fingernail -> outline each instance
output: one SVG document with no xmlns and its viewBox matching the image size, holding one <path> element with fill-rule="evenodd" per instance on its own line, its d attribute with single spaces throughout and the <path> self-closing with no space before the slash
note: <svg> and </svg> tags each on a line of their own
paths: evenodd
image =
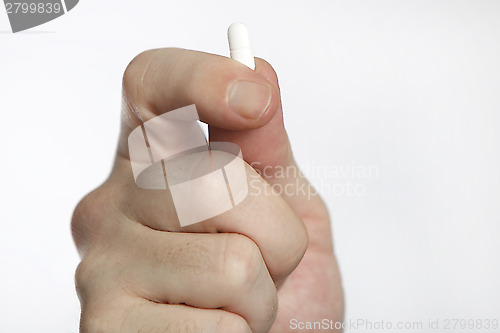
<svg viewBox="0 0 500 333">
<path fill-rule="evenodd" d="M 238 81 L 230 88 L 228 101 L 231 109 L 246 118 L 258 121 L 266 110 L 271 100 L 272 91 L 270 86 L 262 85 L 247 81 Z"/>
</svg>

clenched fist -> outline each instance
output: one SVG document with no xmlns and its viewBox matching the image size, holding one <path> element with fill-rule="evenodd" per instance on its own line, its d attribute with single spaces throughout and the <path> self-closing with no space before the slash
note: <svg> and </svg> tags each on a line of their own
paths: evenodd
<svg viewBox="0 0 500 333">
<path fill-rule="evenodd" d="M 327 320 L 342 321 L 343 299 L 339 274 L 333 251 L 330 223 L 326 207 L 297 170 L 283 123 L 280 95 L 276 74 L 266 61 L 256 58 L 255 72 L 232 59 L 205 53 L 179 49 L 163 49 L 145 52 L 136 57 L 124 72 L 121 132 L 114 167 L 107 181 L 84 198 L 76 208 L 72 223 L 73 236 L 82 258 L 76 273 L 76 284 L 82 307 L 80 330 L 85 333 L 110 332 L 251 332 L 256 333 L 301 331 L 290 327 L 291 320 L 302 322 Z M 166 190 L 149 190 L 138 187 L 135 183 L 129 158 L 127 137 L 131 131 L 146 121 L 166 112 L 195 103 L 201 120 L 209 124 L 210 141 L 235 142 L 242 150 L 249 185 L 247 198 L 233 209 L 197 224 L 180 227 L 170 192 Z"/>
</svg>

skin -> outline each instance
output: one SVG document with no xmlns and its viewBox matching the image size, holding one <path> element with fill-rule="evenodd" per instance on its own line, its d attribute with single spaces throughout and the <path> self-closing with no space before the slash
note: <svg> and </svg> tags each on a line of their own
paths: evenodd
<svg viewBox="0 0 500 333">
<path fill-rule="evenodd" d="M 301 321 L 343 320 L 343 297 L 339 272 L 332 245 L 330 221 L 326 207 L 319 196 L 303 193 L 300 188 L 309 184 L 301 175 L 293 174 L 282 177 L 268 171 L 284 167 L 296 167 L 283 123 L 279 86 L 276 74 L 266 61 L 256 58 L 255 72 L 232 59 L 205 53 L 179 49 L 150 50 L 137 56 L 126 69 L 123 81 L 124 96 L 120 138 L 113 170 L 106 182 L 82 199 L 75 211 L 72 222 L 73 237 L 82 259 L 76 273 L 76 284 L 82 307 L 80 330 L 85 333 L 106 332 L 302 332 L 290 329 L 291 318 Z M 143 122 L 165 112 L 195 103 L 201 120 L 209 124 L 210 140 L 234 142 L 241 147 L 251 185 L 247 199 L 231 210 L 200 223 L 180 228 L 170 193 L 164 190 L 147 190 L 139 188 L 134 182 L 128 154 L 127 138 L 129 133 Z M 240 80 L 256 83 L 272 91 L 272 96 L 264 114 L 257 119 L 239 115 L 227 104 L 232 84 Z M 273 191 L 272 186 L 288 186 L 285 194 Z"/>
</svg>

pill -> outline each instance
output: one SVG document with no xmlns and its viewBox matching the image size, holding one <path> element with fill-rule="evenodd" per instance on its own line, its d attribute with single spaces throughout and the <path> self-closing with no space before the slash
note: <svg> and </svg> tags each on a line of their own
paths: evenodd
<svg viewBox="0 0 500 333">
<path fill-rule="evenodd" d="M 247 27 L 244 23 L 238 22 L 232 24 L 228 29 L 228 39 L 230 51 L 230 57 L 238 61 L 253 70 L 255 69 L 255 63 L 250 41 L 249 32 Z"/>
</svg>

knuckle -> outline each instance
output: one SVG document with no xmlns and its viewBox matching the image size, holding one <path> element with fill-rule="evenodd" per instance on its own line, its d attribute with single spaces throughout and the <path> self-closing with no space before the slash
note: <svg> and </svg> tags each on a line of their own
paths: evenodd
<svg viewBox="0 0 500 333">
<path fill-rule="evenodd" d="M 101 187 L 88 194 L 79 202 L 74 211 L 71 222 L 71 229 L 74 241 L 81 255 L 82 255 L 88 250 L 89 246 L 99 235 L 102 231 L 104 224 L 103 222 L 107 220 L 114 208 L 112 201 L 113 194 L 111 190 Z"/>
<path fill-rule="evenodd" d="M 140 75 L 144 70 L 145 66 L 149 61 L 154 51 L 152 50 L 148 50 L 143 52 L 142 52 L 133 58 L 129 63 L 124 72 L 123 77 L 123 83 L 124 87 L 130 87 L 131 84 L 135 83 L 136 80 L 142 76 Z"/>
<path fill-rule="evenodd" d="M 226 238 L 226 244 L 224 252 L 224 274 L 227 281 L 235 290 L 248 290 L 253 286 L 262 270 L 264 265 L 261 253 L 257 245 L 252 240 L 245 236 L 236 234 L 228 234 Z"/>
<path fill-rule="evenodd" d="M 124 71 L 122 82 L 123 89 L 127 97 L 136 102 L 140 102 L 141 97 L 146 97 L 147 91 L 144 89 L 148 82 L 153 81 L 154 76 L 158 74 L 157 70 L 160 64 L 168 58 L 172 56 L 174 48 L 148 50 L 139 54 L 132 59 Z"/>
<path fill-rule="evenodd" d="M 86 284 L 89 279 L 88 280 L 89 273 L 89 269 L 86 261 L 82 260 L 77 267 L 77 268 L 75 272 L 75 283 L 77 290 L 78 294 L 79 293 L 85 289 Z"/>
<path fill-rule="evenodd" d="M 82 303 L 85 303 L 90 288 L 92 283 L 97 282 L 99 274 L 97 266 L 94 261 L 88 258 L 84 258 L 77 267 L 75 274 L 75 283 L 76 289 Z"/>
<path fill-rule="evenodd" d="M 267 322 L 272 324 L 275 320 L 277 315 L 279 302 L 277 291 L 276 289 L 273 289 L 272 297 L 270 297 L 270 299 L 267 305 L 267 312 L 265 313 L 268 313 Z"/>
<path fill-rule="evenodd" d="M 293 243 L 288 243 L 287 250 L 284 254 L 273 273 L 273 277 L 278 281 L 282 280 L 289 276 L 296 268 L 299 265 L 307 250 L 308 249 L 309 239 L 307 231 L 304 226 L 303 230 L 298 231 L 294 236 L 294 240 Z"/>
<path fill-rule="evenodd" d="M 304 226 L 297 236 L 296 246 L 294 254 L 294 258 L 295 266 L 299 264 L 308 248 L 309 242 L 309 236 L 307 230 Z"/>
<path fill-rule="evenodd" d="M 124 263 L 124 256 L 119 252 L 113 250 L 109 251 L 104 251 L 101 248 L 91 251 L 85 255 L 77 267 L 75 273 L 75 284 L 77 293 L 83 306 L 87 304 L 89 300 L 106 300 L 108 296 L 114 293 L 121 293 L 127 291 L 131 291 L 135 290 L 127 273 L 128 266 Z"/>
<path fill-rule="evenodd" d="M 293 216 L 290 217 L 295 225 L 294 227 L 293 236 L 282 240 L 280 255 L 272 261 L 277 265 L 273 265 L 273 269 L 271 273 L 275 281 L 281 281 L 291 274 L 301 262 L 309 246 L 309 237 L 308 232 L 301 218 L 297 214 L 293 212 Z"/>
</svg>

